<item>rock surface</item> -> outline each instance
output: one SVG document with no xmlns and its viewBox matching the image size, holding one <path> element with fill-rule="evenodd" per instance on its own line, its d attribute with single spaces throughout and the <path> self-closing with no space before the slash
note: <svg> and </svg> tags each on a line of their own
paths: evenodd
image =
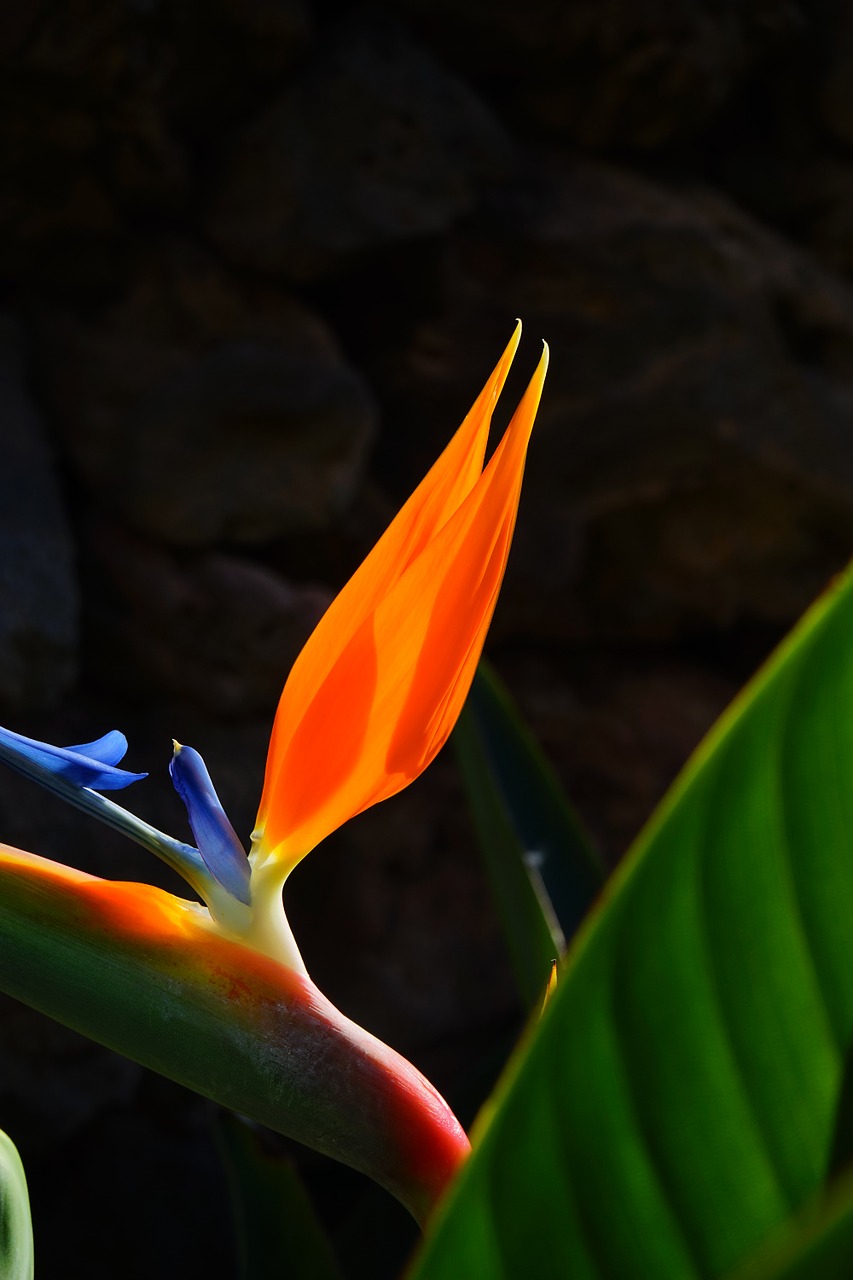
<svg viewBox="0 0 853 1280">
<path fill-rule="evenodd" d="M 26 385 L 24 356 L 19 328 L 9 316 L 0 317 L 0 559 L 0 706 L 12 712 L 56 702 L 74 681 L 77 672 L 78 598 L 72 541 L 54 457 L 42 419 Z"/>
<path fill-rule="evenodd" d="M 45 311 L 39 321 L 41 371 L 70 462 L 98 502 L 144 533 L 182 546 L 261 542 L 283 535 L 326 527 L 351 501 L 375 427 L 375 408 L 364 380 L 344 360 L 329 329 L 316 315 L 293 299 L 231 278 L 202 253 L 172 242 L 142 259 L 123 296 L 84 319 L 61 307 Z"/>
<path fill-rule="evenodd" d="M 731 624 L 747 616 L 778 624 L 801 611 L 841 562 L 853 536 L 853 291 L 719 197 L 702 189 L 674 192 L 609 167 L 554 158 L 536 201 L 451 244 L 443 271 L 443 317 L 424 325 L 392 374 L 398 390 L 386 407 L 391 420 L 408 426 L 395 443 L 414 476 L 437 446 L 430 424 L 457 418 L 511 327 L 505 299 L 512 298 L 535 336 L 546 335 L 556 352 L 529 462 L 523 511 L 499 626 L 557 636 L 622 635 L 666 637 Z"/>
<path fill-rule="evenodd" d="M 152 823 L 187 839 L 186 817 L 166 775 L 172 736 L 201 749 L 238 832 L 252 830 L 277 692 L 322 600 L 341 585 L 462 419 L 520 314 L 528 334 L 505 401 L 515 401 L 546 337 L 553 359 L 527 471 L 513 557 L 489 643 L 494 658 L 605 855 L 615 864 L 701 734 L 853 547 L 853 29 L 846 6 L 821 0 L 578 0 L 573 4 L 416 0 L 357 7 L 300 0 L 24 0 L 0 12 L 0 284 L 34 365 L 22 368 L 7 330 L 0 339 L 0 700 L 15 728 L 53 741 L 83 741 L 117 724 L 129 734 L 129 767 L 150 772 L 126 802 Z M 514 1038 L 519 1002 L 451 760 L 444 756 L 409 792 L 347 824 L 287 882 L 288 908 L 311 970 L 342 1008 L 407 1052 L 453 1097 L 474 1066 Z M 0 1105 L 25 1118 L 28 1166 L 46 1275 L 82 1257 L 90 1280 L 134 1280 L 231 1276 L 230 1229 L 205 1107 L 1 1011 Z M 1 838 L 96 873 L 184 888 L 147 853 L 0 773 Z M 364 1211 L 363 1189 L 329 1166 L 299 1156 L 331 1218 L 349 1280 L 388 1280 L 403 1273 L 407 1239 Z M 76 574 L 63 506 L 66 502 L 78 551 Z"/>
<path fill-rule="evenodd" d="M 512 145 L 496 119 L 461 80 L 450 74 L 396 28 L 346 26 L 279 99 L 236 135 L 227 152 L 208 224 L 215 241 L 237 262 L 303 280 L 326 273 L 338 262 L 360 251 L 443 232 L 474 207 L 479 188 L 504 176 L 512 164 Z"/>
<path fill-rule="evenodd" d="M 100 652 L 119 651 L 134 670 L 137 690 L 145 684 L 158 695 L 166 694 L 192 702 L 219 716 L 272 714 L 291 666 L 331 599 L 330 593 L 319 586 L 289 584 L 272 570 L 231 555 L 211 553 L 177 555 L 124 533 L 120 526 L 101 525 L 91 532 L 86 544 L 108 578 L 113 602 L 98 615 L 98 646 Z"/>
<path fill-rule="evenodd" d="M 806 20 L 799 4 L 700 0 L 684 4 L 655 0 L 638 6 L 630 0 L 585 0 L 557 7 L 549 0 L 536 0 L 524 6 L 480 0 L 463 6 L 448 0 L 405 0 L 403 7 L 444 51 L 470 74 L 499 76 L 513 107 L 541 127 L 592 148 L 627 147 L 647 151 L 693 136 L 729 101 L 750 70 L 780 44 L 789 44 L 800 36 Z"/>
</svg>

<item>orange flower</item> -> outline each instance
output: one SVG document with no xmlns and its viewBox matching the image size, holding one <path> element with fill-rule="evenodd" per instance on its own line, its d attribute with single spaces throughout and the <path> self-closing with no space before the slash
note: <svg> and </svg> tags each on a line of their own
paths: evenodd
<svg viewBox="0 0 853 1280">
<path fill-rule="evenodd" d="M 116 768 L 128 745 L 116 730 L 82 747 L 58 748 L 0 729 L 0 759 L 139 841 L 178 870 L 201 895 L 221 932 L 306 974 L 282 906 L 282 886 L 300 859 L 343 822 L 408 785 L 427 767 L 448 738 L 468 694 L 503 579 L 516 518 L 526 452 L 547 368 L 547 347 L 505 433 L 484 468 L 491 417 L 520 341 L 520 323 L 487 383 L 453 439 L 318 624 L 295 663 L 283 691 L 272 732 L 260 805 L 249 858 L 224 812 L 199 752 L 177 744 L 169 772 L 187 808 L 197 847 L 186 845 L 152 828 L 97 793 L 126 786 L 141 776 Z"/>
<path fill-rule="evenodd" d="M 187 809 L 197 848 L 168 837 L 99 793 L 123 788 L 145 776 L 118 769 L 128 743 L 116 730 L 80 747 L 56 747 L 0 729 L 0 760 L 152 850 L 183 875 L 207 904 L 185 901 L 146 885 L 106 882 L 0 845 L 0 988 L 143 1063 L 372 1175 L 423 1220 L 469 1151 L 468 1140 L 449 1108 L 416 1069 L 333 1008 L 309 979 L 283 910 L 282 885 L 293 866 L 329 833 L 360 811 L 402 789 L 425 769 L 449 736 L 468 692 L 500 589 L 514 527 L 526 452 L 547 366 L 547 349 L 499 445 L 483 468 L 491 416 L 518 345 L 520 326 L 459 432 L 324 616 L 293 667 L 275 719 L 250 860 L 223 810 L 199 752 L 176 743 L 170 772 Z"/>
<path fill-rule="evenodd" d="M 506 432 L 484 469 L 483 464 L 492 413 L 519 344 L 520 324 L 493 373 L 456 435 L 323 617 L 293 667 L 282 694 L 274 724 L 253 844 L 254 868 L 273 862 L 283 879 L 305 854 L 351 817 L 405 787 L 425 769 L 448 738 L 467 695 L 501 586 L 515 522 L 526 453 L 547 367 L 547 347 Z"/>
</svg>

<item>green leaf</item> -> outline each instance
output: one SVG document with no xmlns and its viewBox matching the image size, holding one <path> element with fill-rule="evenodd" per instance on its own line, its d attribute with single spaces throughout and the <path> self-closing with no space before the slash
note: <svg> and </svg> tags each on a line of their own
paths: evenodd
<svg viewBox="0 0 853 1280">
<path fill-rule="evenodd" d="M 590 903 L 605 879 L 605 869 L 598 854 L 568 800 L 550 763 L 522 718 L 505 686 L 487 660 L 481 660 L 464 711 L 472 718 L 490 768 L 525 852 L 535 854 L 540 876 L 566 936 L 571 936 L 585 917 Z"/>
<path fill-rule="evenodd" d="M 553 960 L 565 951 L 565 938 L 575 931 L 603 880 L 603 870 L 568 803 L 553 772 L 495 673 L 482 662 L 452 739 L 478 837 L 503 922 L 519 988 L 529 1008 L 540 1004 Z"/>
<path fill-rule="evenodd" d="M 0 1130 L 0 1277 L 4 1280 L 32 1280 L 34 1272 L 33 1236 L 28 1193 L 24 1169 L 15 1145 L 5 1133 Z"/>
<path fill-rule="evenodd" d="M 565 974 L 539 1025 L 514 1059 L 476 1131 L 475 1152 L 439 1216 L 413 1273 L 418 1279 L 544 1275 L 635 1280 L 722 1276 L 742 1262 L 823 1185 L 831 1166 L 840 1167 L 851 1155 L 845 1123 L 845 1077 L 853 1034 L 853 583 L 848 573 L 817 605 L 701 746 L 616 875 L 598 909 L 578 936 Z"/>
<path fill-rule="evenodd" d="M 288 1276 L 288 1280 L 342 1280 L 342 1275 L 330 1244 L 296 1168 L 286 1156 L 270 1151 L 268 1144 L 269 1135 L 233 1115 L 221 1113 L 217 1131 L 218 1141 L 225 1165 L 237 1226 L 240 1280 L 265 1280 L 272 1275 Z"/>
<path fill-rule="evenodd" d="M 808 1206 L 787 1228 L 743 1268 L 739 1268 L 726 1280 L 848 1280 L 853 1273 L 853 1176 L 847 1174 L 826 1201 L 821 1200 Z"/>
<path fill-rule="evenodd" d="M 471 718 L 463 710 L 452 739 L 476 832 L 490 878 L 520 993 L 528 1009 L 541 1003 L 553 959 L 561 955 L 564 947 L 563 934 L 543 887 L 530 878 L 519 842 L 486 759 Z"/>
</svg>

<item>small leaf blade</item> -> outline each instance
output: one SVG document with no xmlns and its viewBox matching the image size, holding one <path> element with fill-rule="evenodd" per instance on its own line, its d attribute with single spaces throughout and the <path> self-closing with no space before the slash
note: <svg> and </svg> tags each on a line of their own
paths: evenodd
<svg viewBox="0 0 853 1280">
<path fill-rule="evenodd" d="M 488 662 L 481 662 L 464 712 L 472 720 L 485 757 L 524 852 L 528 867 L 535 868 L 565 937 L 572 938 L 605 880 L 605 870 L 598 854 L 564 793 L 554 770 L 519 713 L 504 685 Z"/>
<path fill-rule="evenodd" d="M 605 877 L 600 862 L 563 793 L 555 775 L 499 679 L 487 663 L 481 662 L 466 705 L 451 739 L 480 845 L 503 924 L 518 986 L 528 1008 L 540 1006 L 553 960 L 562 956 L 567 941 L 586 912 Z"/>
<path fill-rule="evenodd" d="M 539 1002 L 549 977 L 552 960 L 561 954 L 564 946 L 563 934 L 544 892 L 538 894 L 525 865 L 523 852 L 495 781 L 486 761 L 471 718 L 464 711 L 453 734 L 454 747 L 479 843 L 483 852 L 497 906 L 501 917 L 518 987 L 527 1008 L 531 1009 Z"/>
<path fill-rule="evenodd" d="M 266 1280 L 271 1275 L 287 1276 L 291 1280 L 344 1280 L 329 1241 L 302 1181 L 292 1161 L 283 1155 L 273 1153 L 265 1146 L 263 1133 L 234 1115 L 221 1113 L 217 1130 L 217 1139 L 225 1166 L 237 1226 L 240 1280 Z"/>
</svg>

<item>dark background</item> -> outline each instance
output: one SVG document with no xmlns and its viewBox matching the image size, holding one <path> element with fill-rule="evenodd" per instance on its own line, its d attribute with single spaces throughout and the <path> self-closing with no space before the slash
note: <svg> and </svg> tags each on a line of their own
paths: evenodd
<svg viewBox="0 0 853 1280">
<path fill-rule="evenodd" d="M 516 541 L 488 650 L 536 730 L 608 863 L 617 860 L 705 728 L 850 553 L 853 518 L 853 13 L 844 3 L 705 0 L 498 3 L 412 0 L 363 8 L 295 0 L 22 0 L 0 12 L 0 708 L 9 726 L 58 742 L 86 741 L 116 724 L 130 736 L 129 767 L 152 773 L 127 801 L 167 830 L 187 835 L 166 771 L 172 736 L 202 749 L 237 828 L 249 836 L 270 723 L 285 673 L 316 619 L 460 421 L 521 315 L 526 333 L 502 423 L 548 338 L 553 360 L 531 452 Z M 449 753 L 408 793 L 348 825 L 302 866 L 287 890 L 290 913 L 312 975 L 342 1009 L 416 1060 L 467 1116 L 518 1025 L 520 1009 Z M 212 1108 L 7 1001 L 0 1005 L 0 1123 L 20 1144 L 32 1182 L 40 1277 L 232 1277 L 235 1268 Z M 11 778 L 0 778 L 2 839 L 102 874 L 178 886 L 150 857 Z M 406 1215 L 350 1173 L 294 1150 L 352 1274 L 394 1275 L 409 1243 Z"/>
</svg>

